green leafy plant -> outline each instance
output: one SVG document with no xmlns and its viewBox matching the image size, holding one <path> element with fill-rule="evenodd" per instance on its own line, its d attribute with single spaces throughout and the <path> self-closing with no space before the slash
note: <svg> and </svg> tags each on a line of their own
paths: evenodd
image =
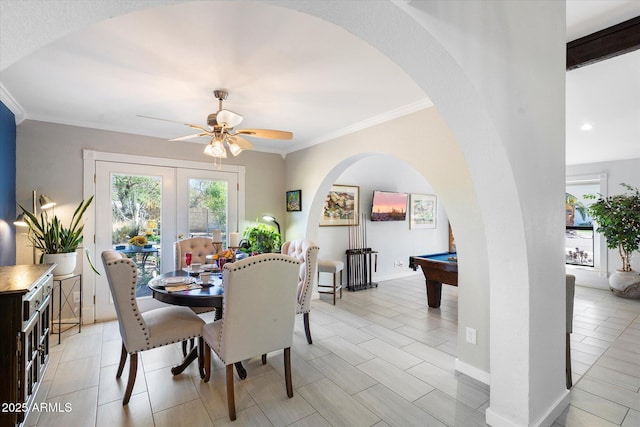
<svg viewBox="0 0 640 427">
<path fill-rule="evenodd" d="M 51 219 L 47 211 L 41 212 L 39 218 L 31 212 L 20 205 L 19 206 L 23 212 L 29 229 L 28 238 L 32 245 L 41 252 L 40 263 L 43 260 L 44 254 L 58 254 L 75 252 L 83 241 L 83 233 L 84 225 L 82 218 L 85 212 L 93 200 L 94 196 L 92 196 L 88 199 L 82 201 L 73 214 L 69 227 L 65 227 L 60 219 L 55 214 Z M 101 274 L 95 269 L 88 250 L 86 247 L 85 252 L 90 265 L 93 270 L 97 274 Z"/>
<path fill-rule="evenodd" d="M 243 233 L 243 237 L 246 241 L 248 247 L 242 248 L 247 252 L 254 253 L 252 252 L 264 253 L 275 252 L 279 251 L 282 242 L 280 234 L 272 227 L 260 223 L 256 225 L 245 228 Z"/>
<path fill-rule="evenodd" d="M 605 197 L 599 195 L 598 200 L 587 208 L 590 214 L 597 223 L 596 231 L 602 234 L 605 238 L 609 249 L 617 249 L 622 260 L 622 272 L 633 271 L 631 267 L 631 254 L 640 248 L 640 193 L 638 189 L 623 183 L 620 184 L 628 190 L 627 193 Z M 589 199 L 596 199 L 597 195 L 584 195 Z"/>
</svg>

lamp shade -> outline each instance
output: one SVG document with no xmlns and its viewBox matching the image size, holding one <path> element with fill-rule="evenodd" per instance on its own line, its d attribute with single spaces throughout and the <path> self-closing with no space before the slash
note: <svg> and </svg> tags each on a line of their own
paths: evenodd
<svg viewBox="0 0 640 427">
<path fill-rule="evenodd" d="M 233 156 L 236 156 L 242 152 L 244 150 L 237 144 L 229 140 L 228 143 L 228 145 L 229 149 Z"/>
<path fill-rule="evenodd" d="M 48 209 L 56 205 L 56 204 L 52 199 L 47 196 L 43 194 L 41 194 L 39 198 L 39 204 L 42 210 L 43 209 Z"/>
<path fill-rule="evenodd" d="M 16 218 L 13 223 L 14 223 L 14 225 L 22 227 L 26 227 L 29 225 L 25 222 L 24 217 L 24 213 L 20 213 Z"/>
</svg>

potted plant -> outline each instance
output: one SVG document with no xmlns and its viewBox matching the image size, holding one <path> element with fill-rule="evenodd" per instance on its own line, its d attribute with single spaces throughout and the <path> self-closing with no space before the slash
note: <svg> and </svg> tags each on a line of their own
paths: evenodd
<svg viewBox="0 0 640 427">
<path fill-rule="evenodd" d="M 278 252 L 282 243 L 280 234 L 272 227 L 260 223 L 254 226 L 245 228 L 243 235 L 246 244 L 241 245 L 241 251 L 251 253 L 261 253 Z"/>
<path fill-rule="evenodd" d="M 83 215 L 93 200 L 93 195 L 89 199 L 82 201 L 73 214 L 69 226 L 65 227 L 60 219 L 54 215 L 51 219 L 46 211 L 42 212 L 38 218 L 30 211 L 19 205 L 24 214 L 29 230 L 28 237 L 33 246 L 41 252 L 40 262 L 51 263 L 56 263 L 57 267 L 53 271 L 54 276 L 70 274 L 75 270 L 77 250 L 83 240 L 83 234 L 84 224 L 82 220 Z M 95 268 L 90 257 L 89 251 L 85 247 L 85 252 L 90 265 L 96 274 L 100 274 Z"/>
<path fill-rule="evenodd" d="M 599 195 L 598 200 L 589 207 L 589 213 L 598 225 L 596 231 L 602 234 L 606 240 L 608 249 L 617 249 L 622 261 L 622 268 L 613 273 L 609 279 L 610 289 L 615 295 L 628 298 L 640 298 L 640 275 L 631 268 L 631 255 L 640 248 L 640 193 L 638 189 L 623 183 L 621 185 L 626 188 L 628 192 L 607 197 Z M 596 195 L 585 195 L 586 198 L 595 199 Z"/>
</svg>

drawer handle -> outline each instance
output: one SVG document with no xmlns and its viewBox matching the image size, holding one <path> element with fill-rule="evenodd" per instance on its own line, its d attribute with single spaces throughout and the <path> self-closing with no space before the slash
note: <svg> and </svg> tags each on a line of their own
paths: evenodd
<svg viewBox="0 0 640 427">
<path fill-rule="evenodd" d="M 38 353 L 41 355 L 45 354 L 44 344 L 40 344 L 37 349 Z"/>
</svg>

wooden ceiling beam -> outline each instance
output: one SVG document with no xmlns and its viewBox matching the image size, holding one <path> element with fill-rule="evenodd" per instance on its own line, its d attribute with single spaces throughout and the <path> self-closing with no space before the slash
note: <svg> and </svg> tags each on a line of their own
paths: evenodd
<svg viewBox="0 0 640 427">
<path fill-rule="evenodd" d="M 566 69 L 569 70 L 575 69 L 601 61 L 636 50 L 640 48 L 640 16 L 629 20 L 567 43 Z"/>
</svg>

